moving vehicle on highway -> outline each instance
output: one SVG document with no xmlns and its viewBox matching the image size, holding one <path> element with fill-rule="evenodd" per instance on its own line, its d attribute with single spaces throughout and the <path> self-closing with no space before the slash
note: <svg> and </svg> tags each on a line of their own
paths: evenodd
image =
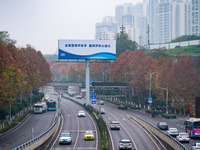
<svg viewBox="0 0 200 150">
<path fill-rule="evenodd" d="M 51 110 L 55 111 L 56 109 L 56 103 L 55 99 L 49 99 L 46 104 L 47 104 L 47 110 Z"/>
<path fill-rule="evenodd" d="M 104 105 L 104 101 L 101 100 L 96 104 L 100 105 Z"/>
<path fill-rule="evenodd" d="M 128 139 L 121 139 L 119 142 L 119 150 L 127 149 L 126 150 L 128 149 L 129 150 L 133 149 L 132 148 L 132 142 Z"/>
<path fill-rule="evenodd" d="M 121 105 L 118 106 L 118 109 L 125 110 L 127 110 L 127 106 L 121 104 Z"/>
<path fill-rule="evenodd" d="M 44 99 L 46 102 L 49 98 L 49 96 L 47 95 L 46 96 L 45 94 Z"/>
<path fill-rule="evenodd" d="M 105 109 L 101 107 L 99 107 L 98 110 L 98 112 L 102 113 L 100 114 L 105 114 Z"/>
<path fill-rule="evenodd" d="M 42 103 L 38 103 L 34 104 L 34 113 L 43 113 L 43 107 Z"/>
<path fill-rule="evenodd" d="M 200 118 L 190 118 L 189 120 L 185 121 L 184 126 L 185 124 L 185 132 L 191 137 L 200 137 Z"/>
<path fill-rule="evenodd" d="M 83 110 L 79 110 L 78 115 L 78 117 L 85 117 L 85 112 Z"/>
<path fill-rule="evenodd" d="M 94 135 L 93 131 L 87 130 L 89 131 L 85 131 L 84 136 L 84 140 L 94 140 Z"/>
<path fill-rule="evenodd" d="M 170 129 L 166 132 L 172 136 L 177 136 L 178 135 L 178 131 L 177 128 L 168 128 Z"/>
<path fill-rule="evenodd" d="M 82 97 L 82 95 L 77 95 L 76 97 L 77 99 L 81 99 Z"/>
<path fill-rule="evenodd" d="M 72 140 L 71 133 L 69 132 L 65 133 L 61 133 L 59 137 L 59 144 L 71 144 L 72 142 Z"/>
<path fill-rule="evenodd" d="M 191 148 L 191 150 L 200 150 L 200 143 L 198 142 L 194 144 Z"/>
<path fill-rule="evenodd" d="M 168 130 L 168 126 L 166 122 L 159 122 L 157 125 L 158 128 L 162 130 Z"/>
<path fill-rule="evenodd" d="M 190 140 L 190 138 L 188 134 L 183 132 L 182 132 L 178 134 L 176 138 L 179 142 L 189 142 Z"/>
<path fill-rule="evenodd" d="M 110 124 L 110 128 L 111 130 L 114 129 L 120 130 L 120 125 L 118 121 L 112 121 Z"/>
</svg>

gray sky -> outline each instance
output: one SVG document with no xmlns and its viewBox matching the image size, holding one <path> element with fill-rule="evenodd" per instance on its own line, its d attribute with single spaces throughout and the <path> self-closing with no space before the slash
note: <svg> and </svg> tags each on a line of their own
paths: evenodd
<svg viewBox="0 0 200 150">
<path fill-rule="evenodd" d="M 44 54 L 52 54 L 57 53 L 58 39 L 88 39 L 92 40 L 95 39 L 95 23 L 102 21 L 104 16 L 115 16 L 115 6 L 126 3 L 131 3 L 135 4 L 143 0 L 0 0 L 0 31 L 8 31 L 10 35 L 11 39 L 17 40 L 16 46 L 20 46 L 24 47 L 28 44 L 31 44 L 36 50 L 40 50 Z"/>
</svg>

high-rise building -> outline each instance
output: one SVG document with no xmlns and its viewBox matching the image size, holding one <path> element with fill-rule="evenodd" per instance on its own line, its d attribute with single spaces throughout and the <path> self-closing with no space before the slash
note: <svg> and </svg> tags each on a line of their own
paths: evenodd
<svg viewBox="0 0 200 150">
<path fill-rule="evenodd" d="M 106 17 L 104 17 L 102 22 L 100 23 L 96 23 L 96 32 L 95 39 L 100 40 L 112 40 L 114 39 L 116 34 L 117 34 L 117 26 L 114 22 L 114 17 L 108 16 Z"/>
<path fill-rule="evenodd" d="M 198 35 L 199 37 L 200 33 L 200 0 L 191 0 L 191 35 Z"/>
</svg>

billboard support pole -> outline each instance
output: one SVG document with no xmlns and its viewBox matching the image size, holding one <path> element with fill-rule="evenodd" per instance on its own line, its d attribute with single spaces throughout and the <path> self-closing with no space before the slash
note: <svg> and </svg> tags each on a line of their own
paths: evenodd
<svg viewBox="0 0 200 150">
<path fill-rule="evenodd" d="M 89 94 L 90 90 L 89 81 L 90 72 L 89 63 L 89 59 L 86 59 L 85 62 L 86 62 L 85 65 L 86 69 L 84 70 L 86 70 L 85 74 L 86 78 L 85 82 L 86 81 L 85 83 L 86 87 L 86 107 L 90 102 L 90 95 L 89 97 L 90 93 Z"/>
</svg>

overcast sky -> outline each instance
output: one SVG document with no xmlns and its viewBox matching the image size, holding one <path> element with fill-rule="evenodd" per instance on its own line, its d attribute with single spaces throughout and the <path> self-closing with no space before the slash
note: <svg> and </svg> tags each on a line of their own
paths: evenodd
<svg viewBox="0 0 200 150">
<path fill-rule="evenodd" d="M 115 6 L 126 3 L 131 3 L 135 4 L 143 0 L 0 0 L 0 31 L 8 31 L 11 39 L 17 40 L 16 46 L 24 47 L 28 44 L 31 44 L 36 50 L 40 50 L 44 54 L 53 54 L 57 53 L 58 43 L 58 39 L 86 39 L 95 40 L 95 23 L 102 22 L 104 16 L 115 16 Z"/>
</svg>

